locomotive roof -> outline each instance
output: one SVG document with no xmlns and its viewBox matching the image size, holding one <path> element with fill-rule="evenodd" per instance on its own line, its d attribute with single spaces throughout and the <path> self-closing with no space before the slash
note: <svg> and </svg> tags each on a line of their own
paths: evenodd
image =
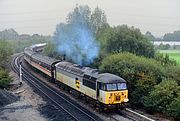
<svg viewBox="0 0 180 121">
<path fill-rule="evenodd" d="M 48 65 L 52 65 L 53 63 L 58 61 L 58 60 L 51 58 L 50 57 L 41 55 L 41 54 L 36 53 L 32 55 L 32 58 L 36 59 L 40 61 L 48 64 Z"/>
<path fill-rule="evenodd" d="M 62 70 L 75 74 L 82 76 L 84 73 L 84 71 L 83 71 L 81 66 L 79 65 L 64 61 L 58 63 L 57 62 L 56 67 L 61 69 Z"/>
<path fill-rule="evenodd" d="M 106 73 L 99 74 L 99 77 L 97 79 L 98 82 L 105 83 L 119 83 L 126 82 L 124 79 L 120 77 L 113 74 L 107 73 Z"/>
<path fill-rule="evenodd" d="M 100 74 L 98 73 L 97 69 L 93 69 L 88 67 L 82 67 L 79 65 L 64 61 L 62 62 L 60 62 L 56 64 L 56 67 L 61 69 L 62 70 L 66 71 L 70 73 L 76 74 L 82 76 L 84 76 L 84 78 L 93 79 L 93 81 L 96 81 L 96 78 L 98 82 L 105 83 L 118 83 L 127 82 L 122 78 L 113 74 L 108 73 L 104 73 Z"/>
<path fill-rule="evenodd" d="M 61 69 L 69 72 L 75 74 L 82 76 L 85 74 L 91 76 L 92 76 L 97 73 L 97 69 L 93 69 L 88 67 L 84 67 L 77 64 L 70 63 L 70 62 L 63 61 L 58 63 L 57 62 L 56 67 L 57 67 Z"/>
</svg>

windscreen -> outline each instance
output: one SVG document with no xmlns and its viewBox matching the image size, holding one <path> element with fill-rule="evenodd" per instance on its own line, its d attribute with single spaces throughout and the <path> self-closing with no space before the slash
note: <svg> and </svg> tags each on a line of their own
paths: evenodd
<svg viewBox="0 0 180 121">
<path fill-rule="evenodd" d="M 106 88 L 108 92 L 109 91 L 122 90 L 127 89 L 126 84 L 127 83 L 112 83 L 110 84 L 106 84 Z"/>
<path fill-rule="evenodd" d="M 122 90 L 127 88 L 126 85 L 126 83 L 118 83 L 117 86 L 118 86 L 118 90 Z"/>
<path fill-rule="evenodd" d="M 117 90 L 117 85 L 115 84 L 107 84 L 107 90 Z"/>
</svg>

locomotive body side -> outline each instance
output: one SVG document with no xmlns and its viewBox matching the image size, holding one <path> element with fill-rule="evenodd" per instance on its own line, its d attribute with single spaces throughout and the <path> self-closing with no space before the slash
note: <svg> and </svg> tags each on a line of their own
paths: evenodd
<svg viewBox="0 0 180 121">
<path fill-rule="evenodd" d="M 69 70 L 67 69 L 68 70 L 64 69 L 63 69 L 57 66 L 60 64 L 58 63 L 54 66 L 56 66 L 56 81 L 58 81 L 74 89 L 79 92 L 88 96 L 96 100 L 96 92 L 95 88 L 97 87 L 92 88 L 87 86 L 85 86 L 85 81 L 83 77 L 83 74 L 75 73 L 72 72 L 72 70 L 67 71 Z M 61 61 L 60 63 L 62 63 Z M 95 84 L 94 86 L 96 86 Z"/>
</svg>

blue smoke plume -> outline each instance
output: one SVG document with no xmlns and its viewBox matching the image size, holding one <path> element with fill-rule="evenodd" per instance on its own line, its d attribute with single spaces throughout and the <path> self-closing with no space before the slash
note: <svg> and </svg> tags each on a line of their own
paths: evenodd
<svg viewBox="0 0 180 121">
<path fill-rule="evenodd" d="M 91 30 L 87 25 L 82 23 L 83 22 L 74 22 L 71 24 L 62 24 L 57 25 L 55 35 L 54 37 L 58 51 L 61 55 L 65 53 L 66 57 L 71 58 L 73 61 L 74 62 L 81 65 L 86 65 L 92 63 L 94 59 L 98 56 L 99 50 L 99 45 L 95 39 Z"/>
</svg>

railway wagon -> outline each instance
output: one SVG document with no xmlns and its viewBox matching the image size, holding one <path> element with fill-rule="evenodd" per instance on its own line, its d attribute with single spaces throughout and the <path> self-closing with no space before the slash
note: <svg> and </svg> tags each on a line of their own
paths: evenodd
<svg viewBox="0 0 180 121">
<path fill-rule="evenodd" d="M 113 108 L 116 107 L 123 107 L 124 104 L 128 102 L 128 91 L 126 83 L 126 81 L 120 77 L 113 74 L 107 73 L 100 73 L 95 69 L 94 69 L 87 67 L 83 67 L 79 65 L 64 61 L 62 61 L 50 58 L 46 56 L 43 56 L 33 51 L 33 49 L 26 48 L 24 51 L 24 58 L 30 65 L 39 70 L 50 77 L 53 82 L 63 84 L 72 89 L 76 90 L 78 93 L 83 95 L 89 98 L 94 102 L 101 107 Z"/>
<path fill-rule="evenodd" d="M 32 49 L 37 47 L 34 44 L 33 48 L 32 46 L 24 49 L 24 58 L 26 61 L 27 62 L 33 67 L 44 73 L 46 75 L 50 77 L 51 81 L 54 81 L 55 79 L 55 72 L 54 74 L 55 70 L 54 72 L 55 68 L 55 64 L 59 62 L 60 61 L 46 56 L 41 55 L 34 51 L 36 49 Z M 38 50 L 40 50 L 39 47 Z"/>
</svg>

